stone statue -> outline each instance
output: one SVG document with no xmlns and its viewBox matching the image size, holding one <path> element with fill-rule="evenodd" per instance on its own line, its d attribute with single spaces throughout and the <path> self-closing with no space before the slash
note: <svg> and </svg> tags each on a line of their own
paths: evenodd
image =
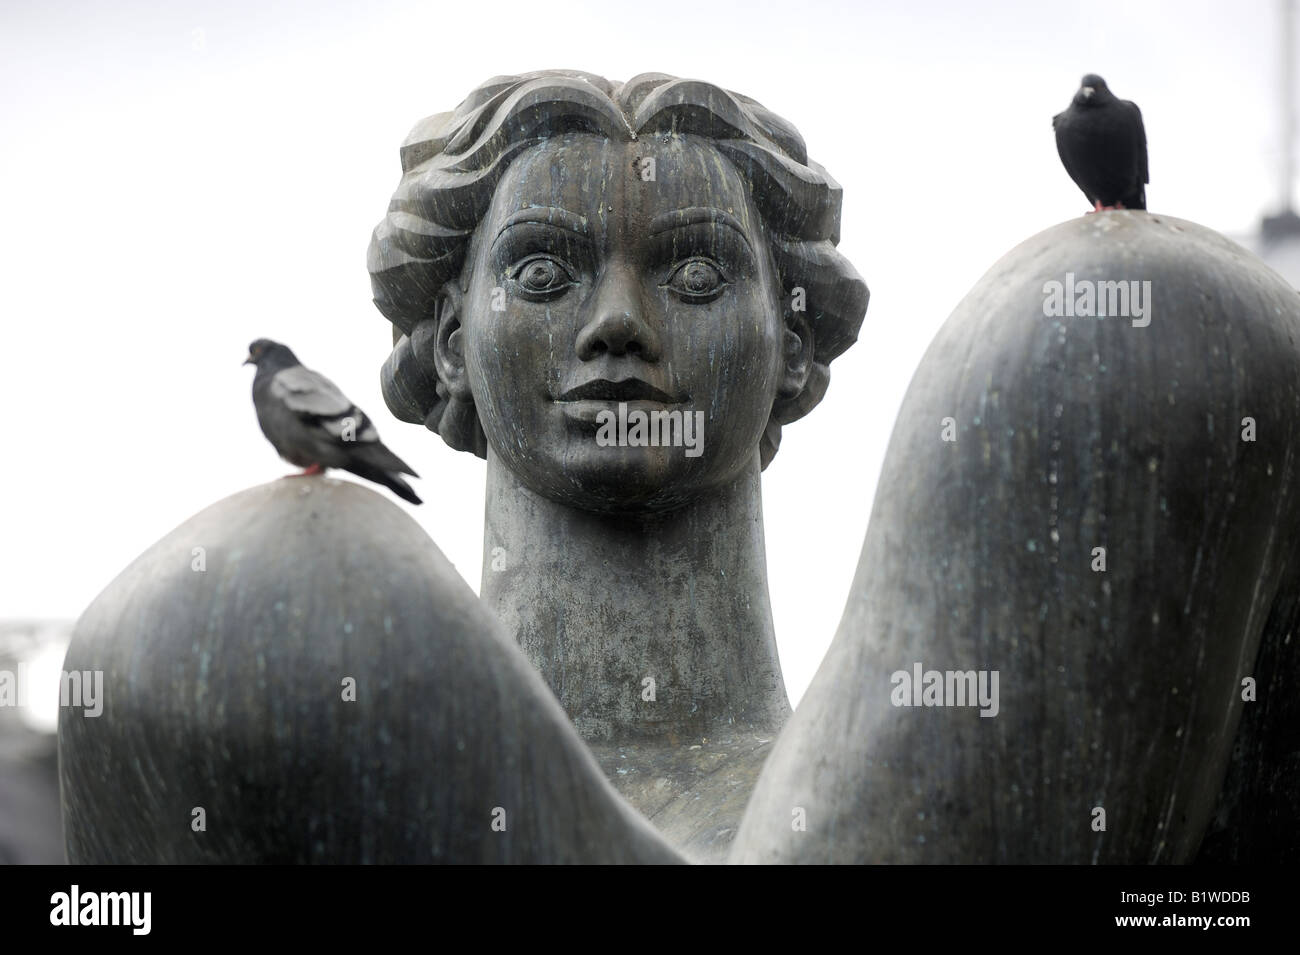
<svg viewBox="0 0 1300 955">
<path fill-rule="evenodd" d="M 917 861 L 1141 862 L 1295 857 L 1297 654 L 1300 416 L 1300 295 L 1242 249 L 1189 222 L 1133 211 L 1084 216 L 1029 239 L 995 266 L 958 307 L 921 363 L 897 421 L 841 630 L 793 719 L 775 650 L 765 568 L 759 474 L 777 452 L 781 431 L 826 395 L 830 362 L 854 342 L 867 305 L 867 287 L 838 252 L 840 192 L 791 126 L 743 95 L 654 73 L 619 85 L 584 73 L 552 71 L 488 80 L 456 109 L 421 121 L 401 148 L 403 177 L 368 251 L 375 303 L 395 328 L 381 380 L 390 410 L 488 462 L 482 589 L 477 598 L 414 521 L 364 487 L 318 477 L 275 482 L 220 501 L 170 533 L 117 578 L 79 620 L 65 667 L 105 672 L 102 718 L 60 714 L 60 770 L 70 861 L 654 862 Z M 1074 311 L 1076 281 L 1124 288 L 1126 314 Z M 1069 287 L 1070 318 L 1052 312 Z"/>
<path fill-rule="evenodd" d="M 854 342 L 867 305 L 867 287 L 834 247 L 839 237 L 840 187 L 808 156 L 795 128 L 752 101 L 705 83 L 650 73 L 619 85 L 589 74 L 550 72 L 492 79 L 454 111 L 419 123 L 402 147 L 403 179 L 369 247 L 375 302 L 399 334 L 383 373 L 384 393 L 395 415 L 438 431 L 449 445 L 487 457 L 488 487 L 481 597 L 515 637 L 621 792 L 682 848 L 716 857 L 734 834 L 757 771 L 790 711 L 777 657 L 767 589 L 759 474 L 776 453 L 782 427 L 810 411 L 826 393 L 830 362 Z M 698 445 L 600 446 L 598 415 L 639 411 L 678 415 Z"/>
<path fill-rule="evenodd" d="M 996 263 L 954 311 L 920 364 L 895 423 L 857 573 L 836 639 L 768 763 L 737 840 L 735 861 L 1158 863 L 1193 861 L 1200 851 L 1221 862 L 1296 859 L 1295 799 L 1300 791 L 1296 686 L 1300 663 L 1292 633 L 1300 619 L 1300 485 L 1300 295 L 1255 257 L 1218 234 L 1181 219 L 1130 211 L 1081 216 L 1030 238 Z M 973 707 L 895 705 L 891 675 L 920 663 L 924 671 L 998 672 L 998 714 L 986 719 Z M 790 805 L 807 811 L 808 832 L 791 831 Z M 1066 287 L 1074 309 L 1057 308 Z"/>
</svg>

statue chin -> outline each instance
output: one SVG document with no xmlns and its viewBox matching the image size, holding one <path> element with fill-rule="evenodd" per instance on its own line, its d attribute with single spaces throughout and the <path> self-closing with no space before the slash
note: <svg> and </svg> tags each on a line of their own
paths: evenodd
<svg viewBox="0 0 1300 955">
<path fill-rule="evenodd" d="M 719 469 L 714 462 L 684 459 L 681 447 L 602 447 L 588 446 L 565 458 L 562 464 L 549 455 L 543 459 L 501 454 L 493 446 L 488 466 L 508 471 L 511 480 L 551 502 L 596 514 L 651 514 L 671 512 L 703 498 L 734 482 L 746 469 L 746 462 L 758 471 L 757 448 L 746 457 L 732 462 L 726 470 Z"/>
<path fill-rule="evenodd" d="M 563 486 L 552 482 L 538 481 L 520 481 L 531 491 L 556 504 L 597 515 L 649 515 L 672 512 L 698 498 L 702 492 L 691 493 L 676 483 L 665 487 L 651 479 L 649 475 L 637 475 L 623 480 L 620 475 L 607 473 L 577 482 L 580 486 Z"/>
</svg>

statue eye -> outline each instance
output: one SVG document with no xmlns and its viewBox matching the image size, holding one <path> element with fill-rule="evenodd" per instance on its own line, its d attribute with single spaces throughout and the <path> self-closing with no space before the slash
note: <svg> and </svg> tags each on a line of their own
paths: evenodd
<svg viewBox="0 0 1300 955">
<path fill-rule="evenodd" d="M 554 293 L 567 288 L 576 282 L 566 267 L 555 259 L 545 256 L 535 256 L 522 262 L 512 275 L 525 292 L 536 294 Z"/>
<path fill-rule="evenodd" d="M 666 284 L 688 302 L 703 302 L 713 300 L 728 283 L 717 266 L 709 260 L 701 258 L 694 258 L 682 263 L 673 273 Z"/>
</svg>

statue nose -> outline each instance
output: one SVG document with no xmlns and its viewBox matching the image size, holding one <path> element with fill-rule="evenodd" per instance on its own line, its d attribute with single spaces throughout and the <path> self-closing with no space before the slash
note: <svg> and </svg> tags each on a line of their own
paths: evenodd
<svg viewBox="0 0 1300 955">
<path fill-rule="evenodd" d="M 603 354 L 619 356 L 635 355 L 647 361 L 656 361 L 661 357 L 662 347 L 659 334 L 647 321 L 634 280 L 629 276 L 609 275 L 598 290 L 591 319 L 580 331 L 576 343 L 577 353 L 582 360 L 589 360 Z"/>
</svg>

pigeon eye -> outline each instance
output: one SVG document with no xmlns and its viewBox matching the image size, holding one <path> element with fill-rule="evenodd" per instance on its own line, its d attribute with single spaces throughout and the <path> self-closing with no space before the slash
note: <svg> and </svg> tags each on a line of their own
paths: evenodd
<svg viewBox="0 0 1300 955">
<path fill-rule="evenodd" d="M 565 266 L 555 259 L 548 256 L 534 256 L 521 263 L 515 270 L 512 277 L 520 286 L 524 292 L 534 295 L 550 295 L 561 292 L 576 283 L 573 276 Z"/>
<path fill-rule="evenodd" d="M 717 265 L 708 259 L 700 258 L 693 258 L 679 265 L 665 284 L 687 302 L 700 303 L 711 301 L 720 294 L 728 283 Z"/>
</svg>

